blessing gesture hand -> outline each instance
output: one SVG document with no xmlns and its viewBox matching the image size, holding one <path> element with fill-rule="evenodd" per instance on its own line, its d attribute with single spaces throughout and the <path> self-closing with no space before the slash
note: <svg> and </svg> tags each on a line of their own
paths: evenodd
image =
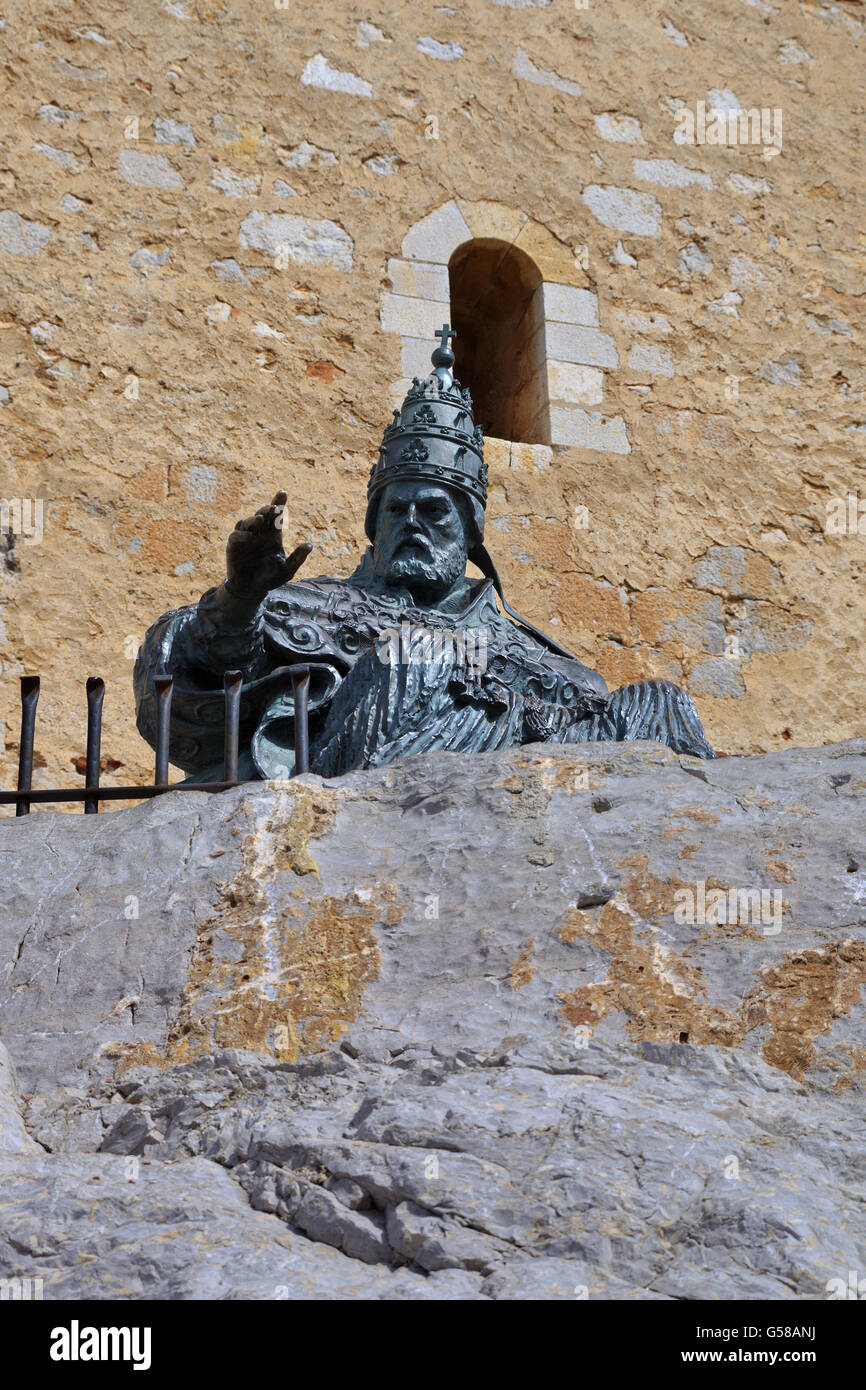
<svg viewBox="0 0 866 1390">
<path fill-rule="evenodd" d="M 271 590 L 292 579 L 313 548 L 309 542 L 302 543 L 288 556 L 283 552 L 282 525 L 287 495 L 284 491 L 278 491 L 269 505 L 261 507 L 251 518 L 238 521 L 228 540 L 226 556 L 227 578 L 230 590 L 238 596 L 261 599 Z"/>
</svg>

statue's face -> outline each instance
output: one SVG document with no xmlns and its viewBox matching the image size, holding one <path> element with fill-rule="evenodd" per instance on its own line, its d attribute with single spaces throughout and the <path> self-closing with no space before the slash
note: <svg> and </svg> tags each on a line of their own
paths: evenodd
<svg viewBox="0 0 866 1390">
<path fill-rule="evenodd" d="M 465 575 L 467 556 L 467 541 L 463 516 L 454 493 L 448 488 L 415 480 L 390 482 L 383 490 L 378 512 L 373 550 L 374 570 L 386 583 L 408 589 L 418 602 L 435 602 L 448 594 Z"/>
</svg>

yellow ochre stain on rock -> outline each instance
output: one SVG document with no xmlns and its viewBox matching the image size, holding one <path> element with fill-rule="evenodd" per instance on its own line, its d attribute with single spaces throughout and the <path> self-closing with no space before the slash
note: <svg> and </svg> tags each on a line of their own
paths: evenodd
<svg viewBox="0 0 866 1390">
<path fill-rule="evenodd" d="M 761 1050 L 767 1063 L 800 1080 L 815 1060 L 814 1037 L 831 1032 L 835 1019 L 845 1016 L 860 999 L 866 979 L 866 944 L 849 940 L 787 954 L 782 960 L 764 966 L 755 982 L 735 1009 L 724 1009 L 708 1002 L 702 972 L 657 939 L 653 919 L 672 910 L 673 896 L 680 884 L 675 880 L 663 880 L 649 872 L 647 856 L 636 855 L 623 862 L 635 868 L 633 878 L 598 911 L 570 910 L 556 932 L 566 943 L 585 937 L 611 956 L 605 979 L 558 995 L 563 1026 L 595 1026 L 608 1014 L 623 1010 L 629 1035 L 636 1041 L 674 1041 L 737 1047 L 754 1028 L 767 1027 L 769 1035 Z"/>
<path fill-rule="evenodd" d="M 822 948 L 801 950 L 786 956 L 781 962 L 766 966 L 761 973 L 761 984 L 754 992 L 754 999 L 759 1000 L 773 1034 L 762 1049 L 766 1062 L 800 1079 L 812 1064 L 815 1054 L 812 1038 L 830 1032 L 835 1019 L 847 1015 L 861 997 L 861 988 L 866 982 L 866 943 L 848 940 L 829 944 Z"/>
<path fill-rule="evenodd" d="M 518 992 L 531 981 L 536 971 L 536 967 L 532 960 L 532 956 L 534 948 L 534 942 L 531 938 L 522 949 L 516 961 L 512 964 L 508 976 L 508 981 L 514 991 Z"/>
<path fill-rule="evenodd" d="M 568 1024 L 594 1026 L 609 1013 L 622 1009 L 627 1015 L 627 1030 L 636 1041 L 676 1040 L 686 1034 L 689 1041 L 731 1045 L 738 1040 L 734 1023 L 725 1012 L 698 999 L 704 988 L 699 971 L 657 940 L 625 897 L 619 895 L 607 901 L 596 918 L 577 908 L 567 914 L 566 927 L 585 935 L 612 956 L 606 979 L 556 996 L 562 1002 L 562 1016 Z M 642 928 L 645 934 L 636 938 L 636 928 Z"/>
<path fill-rule="evenodd" d="M 181 1004 L 161 1052 L 153 1043 L 114 1046 L 110 1052 L 119 1058 L 118 1072 L 137 1064 L 170 1064 L 190 1060 L 213 1049 L 234 1048 L 259 1052 L 290 1062 L 339 1038 L 360 1011 L 364 988 L 380 973 L 381 959 L 374 928 L 379 921 L 398 922 L 402 914 L 393 885 L 312 898 L 304 888 L 291 887 L 290 873 L 315 884 L 319 876 L 309 843 L 327 833 L 346 794 L 336 789 L 298 785 L 279 791 L 243 841 L 243 868 L 222 888 L 216 912 L 200 929 L 193 948 Z M 272 901 L 267 890 L 281 878 L 279 899 Z"/>
<path fill-rule="evenodd" d="M 675 877 L 663 878 L 649 871 L 649 855 L 636 853 L 618 861 L 617 867 L 633 870 L 622 891 L 623 895 L 636 912 L 651 921 L 658 915 L 674 911 L 677 891 L 687 887 L 686 882 Z"/>
</svg>

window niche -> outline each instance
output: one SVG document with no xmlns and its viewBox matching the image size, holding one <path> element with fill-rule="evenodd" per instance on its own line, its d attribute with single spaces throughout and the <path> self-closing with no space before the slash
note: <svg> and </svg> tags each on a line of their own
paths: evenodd
<svg viewBox="0 0 866 1390">
<path fill-rule="evenodd" d="M 457 248 L 449 260 L 451 321 L 458 335 L 452 345 L 456 356 L 455 374 L 472 392 L 476 424 L 480 424 L 485 435 L 516 442 L 546 443 L 550 442 L 545 345 L 542 276 L 532 259 L 524 252 L 506 242 L 491 238 L 477 238 Z"/>
</svg>

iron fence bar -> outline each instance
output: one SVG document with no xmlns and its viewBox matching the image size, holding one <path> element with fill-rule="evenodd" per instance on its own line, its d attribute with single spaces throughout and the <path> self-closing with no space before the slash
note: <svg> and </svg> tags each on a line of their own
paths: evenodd
<svg viewBox="0 0 866 1390">
<path fill-rule="evenodd" d="M 240 670 L 226 671 L 224 676 L 225 708 L 224 781 L 236 783 L 238 771 L 238 756 L 240 713 L 240 703 L 243 675 Z"/>
<path fill-rule="evenodd" d="M 293 688 L 294 710 L 294 745 L 295 753 L 294 776 L 309 772 L 309 736 L 308 701 L 310 682 L 310 665 L 294 665 L 289 668 Z"/>
<path fill-rule="evenodd" d="M 32 784 L 33 754 L 36 711 L 40 689 L 40 676 L 22 676 L 20 680 L 22 709 L 19 747 L 18 792 L 28 791 Z M 28 799 L 19 799 L 16 804 L 16 816 L 29 815 L 30 803 Z"/>
<path fill-rule="evenodd" d="M 86 687 L 88 712 L 85 780 L 87 789 L 98 789 L 100 776 L 100 763 L 102 708 L 105 690 L 105 681 L 99 677 L 88 677 Z M 86 796 L 84 803 L 84 814 L 98 814 L 99 797 L 93 794 Z"/>
<path fill-rule="evenodd" d="M 225 717 L 224 780 L 204 783 L 169 783 L 170 727 L 173 678 L 163 670 L 154 679 L 157 701 L 156 755 L 154 784 L 100 787 L 100 766 L 102 719 L 105 683 L 101 677 L 89 677 L 86 683 L 87 707 L 88 711 L 85 786 L 77 788 L 32 789 L 32 775 L 36 709 L 40 692 L 40 677 L 21 676 L 22 711 L 17 791 L 0 791 L 0 806 L 15 805 L 17 816 L 29 814 L 31 805 L 83 801 L 85 814 L 98 814 L 100 801 L 145 800 L 178 789 L 220 793 L 243 784 L 238 778 L 240 715 L 243 675 L 242 671 L 229 671 L 224 674 Z M 295 775 L 309 772 L 309 713 L 310 665 L 296 665 L 288 668 L 293 688 Z"/>
<path fill-rule="evenodd" d="M 157 719 L 155 769 L 154 782 L 156 786 L 167 786 L 169 777 L 170 719 L 173 688 L 173 676 L 161 674 L 155 677 L 154 683 L 157 695 Z"/>
</svg>

